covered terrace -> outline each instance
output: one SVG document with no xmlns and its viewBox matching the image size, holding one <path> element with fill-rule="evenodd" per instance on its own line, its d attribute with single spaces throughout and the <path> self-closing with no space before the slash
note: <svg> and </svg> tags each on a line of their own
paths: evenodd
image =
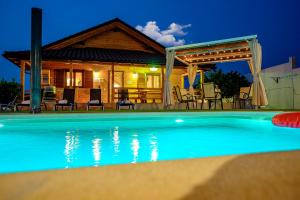
<svg viewBox="0 0 300 200">
<path fill-rule="evenodd" d="M 248 64 L 253 77 L 253 91 L 252 104 L 257 108 L 268 104 L 267 96 L 266 95 L 264 85 L 261 78 L 262 50 L 260 43 L 259 43 L 256 35 L 247 36 L 213 41 L 186 45 L 166 48 L 166 67 L 163 102 L 165 107 L 168 108 L 174 104 L 174 101 L 172 93 L 172 85 L 170 79 L 173 72 L 174 62 L 177 59 L 184 63 L 188 66 L 188 73 L 190 85 L 190 89 L 193 90 L 192 85 L 195 79 L 198 68 L 204 65 L 221 63 L 225 62 L 246 61 Z M 202 75 L 203 78 L 203 71 L 201 71 Z"/>
</svg>

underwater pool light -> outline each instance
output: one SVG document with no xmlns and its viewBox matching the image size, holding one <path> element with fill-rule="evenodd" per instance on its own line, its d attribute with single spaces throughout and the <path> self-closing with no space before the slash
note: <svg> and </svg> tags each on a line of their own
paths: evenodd
<svg viewBox="0 0 300 200">
<path fill-rule="evenodd" d="M 182 119 L 176 119 L 175 122 L 180 123 L 184 122 L 183 121 Z"/>
<path fill-rule="evenodd" d="M 0 124 L 0 128 L 4 127 L 4 125 L 2 124 Z"/>
</svg>

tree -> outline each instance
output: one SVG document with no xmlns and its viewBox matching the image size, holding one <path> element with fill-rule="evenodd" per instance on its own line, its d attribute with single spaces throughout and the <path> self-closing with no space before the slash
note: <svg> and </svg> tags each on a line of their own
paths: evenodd
<svg viewBox="0 0 300 200">
<path fill-rule="evenodd" d="M 0 103 L 6 104 L 12 101 L 15 97 L 15 96 L 19 96 L 21 91 L 21 85 L 14 80 L 14 79 L 11 81 L 6 81 L 3 79 L 1 80 L 0 81 Z"/>
<path fill-rule="evenodd" d="M 213 82 L 220 87 L 222 94 L 223 97 L 228 98 L 234 96 L 235 94 L 239 94 L 240 87 L 245 87 L 250 85 L 249 81 L 247 80 L 245 76 L 236 71 L 231 71 L 225 74 L 226 73 L 223 73 L 221 69 L 214 71 L 208 72 L 205 76 L 205 82 Z"/>
</svg>

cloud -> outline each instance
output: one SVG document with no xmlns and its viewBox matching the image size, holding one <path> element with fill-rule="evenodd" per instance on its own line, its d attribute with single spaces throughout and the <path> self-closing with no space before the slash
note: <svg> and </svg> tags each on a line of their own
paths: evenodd
<svg viewBox="0 0 300 200">
<path fill-rule="evenodd" d="M 190 25 L 192 24 L 182 25 L 175 23 L 171 23 L 167 29 L 165 30 L 160 30 L 159 26 L 157 25 L 156 21 L 148 21 L 145 26 L 137 25 L 136 28 L 138 30 L 155 40 L 160 43 L 166 46 L 176 46 L 185 44 L 185 40 L 183 39 L 178 39 L 175 37 L 182 37 L 186 35 L 188 33 L 183 30 L 192 26 Z"/>
</svg>

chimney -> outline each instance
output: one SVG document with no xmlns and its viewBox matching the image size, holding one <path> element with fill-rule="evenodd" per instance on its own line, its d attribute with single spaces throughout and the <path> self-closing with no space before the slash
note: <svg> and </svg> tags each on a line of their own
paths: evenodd
<svg viewBox="0 0 300 200">
<path fill-rule="evenodd" d="M 42 10 L 39 8 L 32 8 L 31 13 L 31 55 L 30 53 L 31 64 L 31 108 L 30 112 L 34 113 L 38 113 L 41 112 L 41 58 L 41 49 L 42 27 Z"/>
</svg>

